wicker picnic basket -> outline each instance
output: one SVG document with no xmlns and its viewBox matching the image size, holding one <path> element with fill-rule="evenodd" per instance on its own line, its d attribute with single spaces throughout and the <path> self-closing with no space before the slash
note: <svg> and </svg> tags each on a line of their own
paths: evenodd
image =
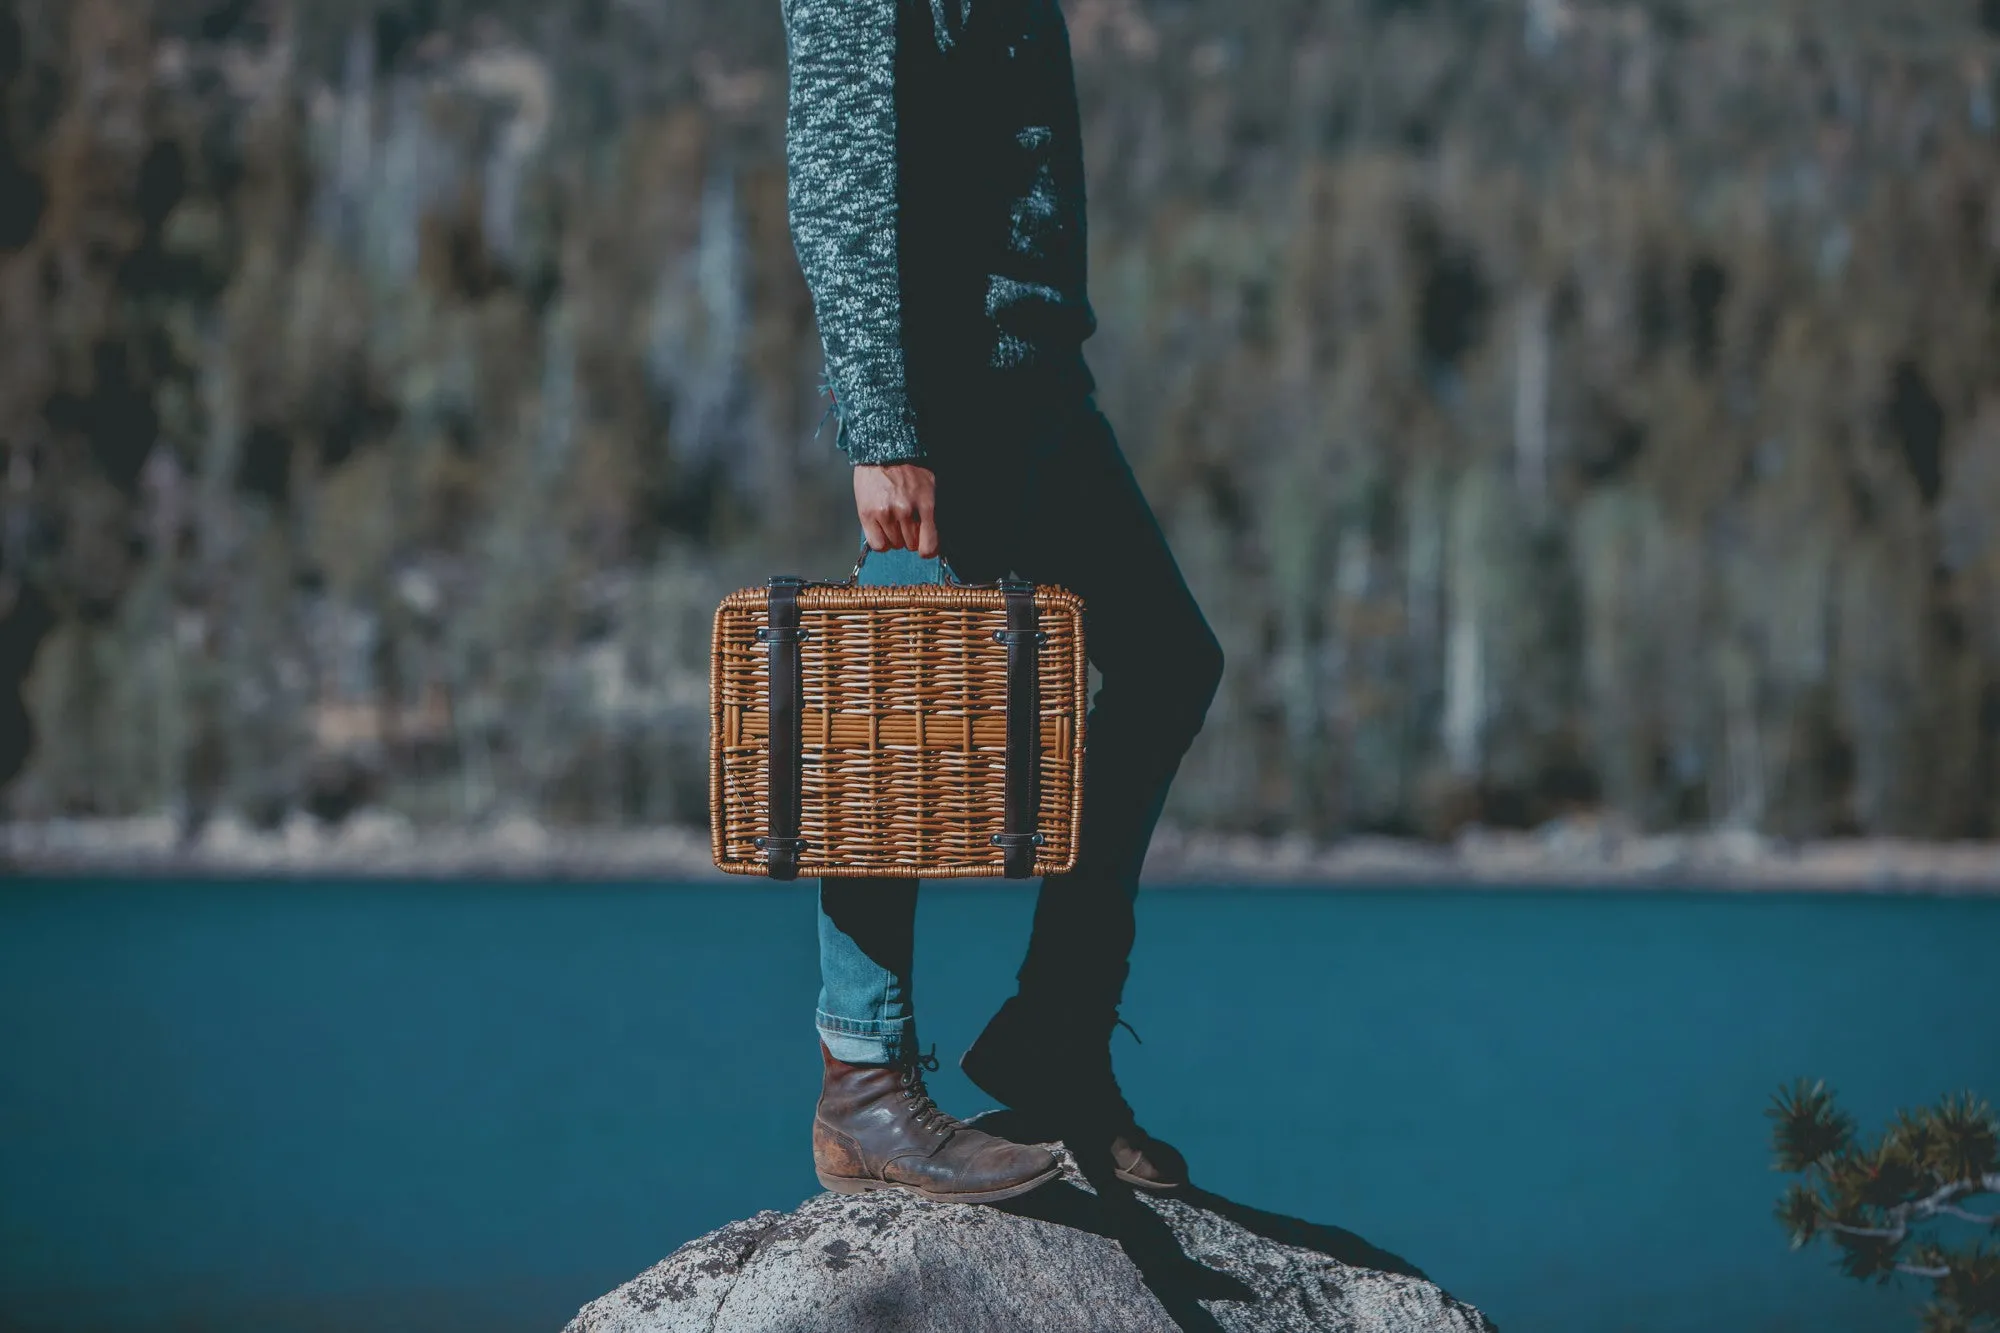
<svg viewBox="0 0 2000 1333">
<path fill-rule="evenodd" d="M 714 863 L 725 872 L 772 876 L 1024 877 L 1069 871 L 1077 856 L 1087 681 L 1081 599 L 1063 589 L 1017 581 L 861 587 L 859 562 L 845 583 L 781 578 L 725 597 L 715 617 L 711 674 L 711 823 Z"/>
</svg>

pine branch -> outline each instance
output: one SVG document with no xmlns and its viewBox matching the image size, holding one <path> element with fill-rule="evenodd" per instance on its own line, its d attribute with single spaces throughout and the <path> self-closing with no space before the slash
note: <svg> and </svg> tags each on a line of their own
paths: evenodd
<svg viewBox="0 0 2000 1333">
<path fill-rule="evenodd" d="M 1979 1213 L 1952 1205 L 1941 1205 L 1938 1210 L 1939 1215 L 1949 1216 L 1980 1225 L 1993 1226 L 2000 1226 L 2000 1214 L 1987 1214 Z"/>
<path fill-rule="evenodd" d="M 1856 1226 L 1830 1221 L 1821 1224 L 1826 1230 L 1856 1237 L 1872 1238 L 1899 1242 L 1907 1238 L 1908 1231 L 1907 1225 L 1899 1224 L 1891 1228 L 1873 1228 Z"/>
<path fill-rule="evenodd" d="M 1823 1234 L 1838 1246 L 1838 1266 L 1850 1277 L 1867 1281 L 1901 1273 L 1935 1283 L 1934 1302 L 1924 1310 L 1925 1333 L 2000 1333 L 2000 1256 L 1977 1244 L 1969 1249 L 1951 1249 L 1915 1229 L 1921 1224 L 1949 1219 L 2000 1231 L 2000 1215 L 1963 1206 L 1973 1196 L 2000 1195 L 2000 1125 L 1989 1106 L 1968 1093 L 1948 1097 L 1935 1109 L 1900 1112 L 1872 1147 L 1857 1141 L 1853 1120 L 1840 1110 L 1826 1085 L 1802 1080 L 1775 1096 L 1768 1112 L 1777 1167 L 1801 1176 L 1788 1187 L 1774 1212 L 1797 1250 Z"/>
<path fill-rule="evenodd" d="M 2000 1217 L 1973 1213 L 1953 1206 L 1953 1201 L 1961 1196 L 2000 1192 L 2000 1173 L 1989 1173 L 1977 1178 L 1952 1182 L 1938 1189 L 1928 1196 L 1883 1209 L 1888 1226 L 1881 1228 L 1862 1227 L 1831 1221 L 1823 1224 L 1827 1229 L 1845 1234 L 1900 1242 L 1908 1237 L 1910 1224 L 1943 1215 L 1960 1217 L 1986 1225 L 2000 1224 Z"/>
</svg>

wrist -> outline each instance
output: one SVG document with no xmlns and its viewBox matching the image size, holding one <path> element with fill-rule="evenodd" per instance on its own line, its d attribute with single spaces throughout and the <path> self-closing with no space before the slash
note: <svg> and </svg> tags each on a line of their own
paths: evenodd
<svg viewBox="0 0 2000 1333">
<path fill-rule="evenodd" d="M 906 416 L 885 418 L 880 412 L 864 415 L 847 415 L 842 418 L 838 445 L 853 465 L 885 466 L 909 462 L 922 463 L 927 455 L 918 440 L 914 422 Z"/>
</svg>

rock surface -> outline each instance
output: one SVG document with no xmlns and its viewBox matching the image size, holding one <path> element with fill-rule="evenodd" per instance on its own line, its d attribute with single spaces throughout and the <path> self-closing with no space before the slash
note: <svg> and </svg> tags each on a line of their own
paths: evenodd
<svg viewBox="0 0 2000 1333">
<path fill-rule="evenodd" d="M 692 1241 L 643 1274 L 583 1308 L 564 1333 L 817 1333 L 822 1330 L 864 1330 L 868 1333 L 1214 1333 L 1490 1333 L 1494 1326 L 1478 1311 L 1454 1299 L 1405 1262 L 1348 1232 L 1261 1212 L 1197 1190 L 1185 1199 L 1145 1198 L 1114 1184 L 1101 1192 L 1067 1152 L 1064 1179 L 999 1207 L 931 1204 L 894 1191 L 850 1198 L 822 1193 L 791 1213 L 764 1212 Z"/>
</svg>

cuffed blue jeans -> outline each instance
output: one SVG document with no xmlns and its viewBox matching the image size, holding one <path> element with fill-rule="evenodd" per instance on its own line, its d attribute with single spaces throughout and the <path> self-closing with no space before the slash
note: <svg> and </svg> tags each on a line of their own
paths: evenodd
<svg viewBox="0 0 2000 1333">
<path fill-rule="evenodd" d="M 1144 855 L 1181 760 L 1198 731 L 1221 678 L 1222 651 L 1191 594 L 1103 414 L 1088 393 L 1053 399 L 1027 391 L 981 395 L 979 414 L 946 433 L 928 460 L 938 477 L 938 524 L 946 558 L 960 578 L 977 583 L 1008 574 L 1068 588 L 1084 599 L 1086 649 L 1102 680 L 1088 713 L 1079 858 L 1072 872 L 1042 879 L 1026 957 L 1017 975 L 1020 999 L 1038 1015 L 1108 1028 L 1122 996 L 1134 934 L 1134 901 Z M 822 980 L 816 1023 L 831 1055 L 849 1063 L 900 1063 L 917 1051 L 912 965 L 917 880 L 869 877 L 821 879 L 818 922 Z M 861 582 L 887 584 L 936 581 L 939 564 L 899 551 L 869 555 Z"/>
</svg>

